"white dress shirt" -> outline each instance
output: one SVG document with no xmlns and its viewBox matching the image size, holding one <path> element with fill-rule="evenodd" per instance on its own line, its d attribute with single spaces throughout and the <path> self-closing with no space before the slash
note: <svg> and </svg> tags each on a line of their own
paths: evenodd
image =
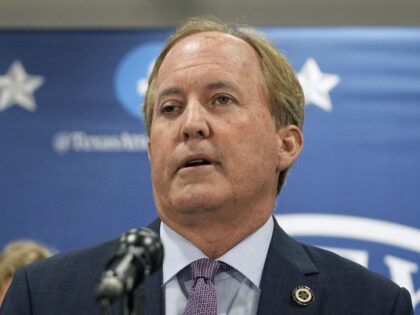
<svg viewBox="0 0 420 315">
<path fill-rule="evenodd" d="M 215 282 L 217 301 L 217 315 L 256 315 L 260 294 L 259 287 L 263 269 L 274 227 L 273 218 L 270 216 L 266 223 L 255 232 L 243 240 L 233 248 L 217 259 L 229 265 L 235 269 L 216 274 L 214 282 Z M 165 296 L 165 305 L 166 315 L 182 315 L 187 303 L 188 293 L 193 285 L 193 281 L 187 267 L 192 262 L 201 258 L 208 258 L 203 252 L 190 242 L 174 231 L 162 222 L 160 229 L 160 235 L 165 251 L 163 266 L 163 285 Z"/>
</svg>

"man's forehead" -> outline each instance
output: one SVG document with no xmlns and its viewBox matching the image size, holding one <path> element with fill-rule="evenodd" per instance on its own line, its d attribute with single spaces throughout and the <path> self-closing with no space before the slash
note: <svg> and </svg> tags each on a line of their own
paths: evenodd
<svg viewBox="0 0 420 315">
<path fill-rule="evenodd" d="M 259 63 L 257 54 L 250 44 L 243 40 L 232 35 L 220 32 L 213 31 L 211 32 L 201 32 L 193 34 L 181 39 L 169 50 L 162 63 L 157 77 L 159 82 L 160 74 L 170 72 L 178 68 L 186 63 L 194 64 L 195 62 L 222 63 L 236 64 L 236 67 L 244 67 L 249 68 L 253 62 L 259 68 Z"/>
</svg>

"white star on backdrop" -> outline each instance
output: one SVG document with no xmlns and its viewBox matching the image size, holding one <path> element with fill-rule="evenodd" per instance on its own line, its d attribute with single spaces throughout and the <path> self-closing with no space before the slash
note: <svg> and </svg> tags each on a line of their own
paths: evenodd
<svg viewBox="0 0 420 315">
<path fill-rule="evenodd" d="M 332 74 L 322 73 L 315 59 L 309 57 L 306 61 L 300 72 L 297 75 L 303 89 L 307 105 L 312 104 L 326 111 L 332 111 L 332 104 L 329 96 L 329 92 L 340 82 L 340 76 Z"/>
<path fill-rule="evenodd" d="M 33 94 L 45 81 L 43 77 L 39 76 L 28 75 L 20 61 L 14 60 L 5 75 L 0 76 L 0 112 L 14 105 L 17 105 L 29 111 L 33 111 L 36 109 L 36 105 Z"/>
</svg>

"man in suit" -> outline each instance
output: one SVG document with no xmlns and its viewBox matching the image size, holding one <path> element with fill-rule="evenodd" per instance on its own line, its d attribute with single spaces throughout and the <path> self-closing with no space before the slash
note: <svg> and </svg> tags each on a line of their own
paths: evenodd
<svg viewBox="0 0 420 315">
<path fill-rule="evenodd" d="M 146 314 L 188 315 L 195 314 L 260 314 L 358 314 L 413 314 L 409 293 L 390 281 L 332 253 L 299 243 L 287 236 L 273 219 L 272 211 L 289 169 L 298 156 L 303 146 L 302 130 L 304 107 L 303 93 L 291 67 L 277 49 L 253 29 L 223 23 L 212 19 L 191 19 L 172 35 L 156 62 L 150 78 L 144 109 L 149 139 L 149 154 L 155 203 L 160 218 L 150 226 L 160 234 L 165 250 L 165 257 L 162 270 L 147 278 L 144 285 Z M 0 314 L 96 314 L 98 310 L 94 301 L 94 290 L 104 266 L 114 252 L 116 245 L 116 240 L 82 251 L 61 255 L 19 271 L 16 275 Z"/>
</svg>

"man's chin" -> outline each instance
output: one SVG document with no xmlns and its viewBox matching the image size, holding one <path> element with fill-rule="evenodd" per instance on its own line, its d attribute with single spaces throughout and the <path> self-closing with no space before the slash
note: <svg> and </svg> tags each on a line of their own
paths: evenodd
<svg viewBox="0 0 420 315">
<path fill-rule="evenodd" d="M 172 204 L 174 208 L 183 213 L 188 213 L 201 212 L 207 210 L 220 208 L 224 204 L 223 200 L 226 200 L 226 194 L 220 192 L 214 191 L 214 189 L 209 188 L 205 189 L 203 186 L 203 189 L 196 189 L 189 191 L 177 194 L 172 200 Z"/>
<path fill-rule="evenodd" d="M 198 196 L 194 198 L 184 198 L 180 200 L 176 203 L 176 207 L 180 212 L 185 213 L 189 213 L 202 212 L 207 210 L 214 209 L 218 208 L 221 205 L 214 198 L 198 197 Z"/>
</svg>

